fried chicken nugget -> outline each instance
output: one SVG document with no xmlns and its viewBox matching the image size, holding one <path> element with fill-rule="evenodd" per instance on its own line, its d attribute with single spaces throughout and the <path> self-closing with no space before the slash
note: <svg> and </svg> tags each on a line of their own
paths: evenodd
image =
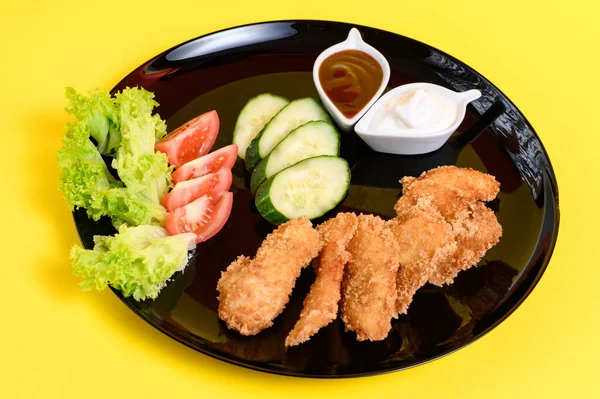
<svg viewBox="0 0 600 399">
<path fill-rule="evenodd" d="M 356 233 L 348 245 L 351 258 L 347 265 L 342 287 L 341 318 L 345 324 L 347 330 L 356 331 L 358 341 L 370 340 L 375 341 L 382 340 L 386 338 L 391 328 L 391 319 L 396 316 L 396 300 L 397 296 L 396 281 L 396 276 L 399 266 L 399 246 L 392 233 L 381 218 L 371 215 L 360 215 L 358 219 L 358 225 Z"/>
<path fill-rule="evenodd" d="M 492 201 L 499 192 L 499 184 L 493 176 L 468 168 L 459 168 L 455 166 L 442 166 L 423 173 L 419 178 L 405 177 L 400 181 L 403 185 L 403 194 L 395 206 L 396 213 L 400 216 L 411 209 L 420 198 L 429 198 L 433 204 L 447 221 L 454 218 L 457 214 L 469 208 L 471 204 L 477 201 Z"/>
<path fill-rule="evenodd" d="M 425 285 L 440 263 L 445 262 L 455 253 L 457 246 L 452 228 L 435 208 L 428 206 L 421 208 L 415 206 L 411 212 L 412 216 L 404 220 L 396 218 L 386 222 L 398 242 L 400 251 L 400 269 L 397 275 L 397 288 L 398 296 L 396 302 L 396 310 L 398 314 L 405 314 L 417 290 Z"/>
<path fill-rule="evenodd" d="M 460 191 L 460 196 L 468 200 L 492 201 L 496 196 L 500 186 L 494 176 L 469 168 L 459 167 L 452 165 L 447 166 L 441 166 L 430 170 L 421 174 L 418 178 L 410 177 L 404 177 L 403 190 L 410 187 L 416 181 L 428 180 L 434 181 L 444 187 Z"/>
<path fill-rule="evenodd" d="M 402 270 L 398 275 L 398 295 L 397 306 L 399 313 L 404 313 L 412 301 L 412 297 L 418 289 L 427 282 L 437 285 L 450 284 L 459 272 L 477 264 L 486 251 L 498 242 L 502 230 L 493 212 L 480 201 L 489 201 L 495 198 L 499 190 L 499 184 L 493 176 L 468 168 L 459 168 L 455 166 L 442 166 L 423 173 L 418 177 L 405 177 L 400 181 L 403 185 L 403 194 L 395 206 L 397 218 L 388 223 L 401 247 L 401 264 Z"/>
<path fill-rule="evenodd" d="M 429 278 L 429 282 L 435 285 L 451 284 L 461 270 L 466 270 L 476 265 L 490 248 L 497 244 L 502 234 L 502 228 L 497 219 L 493 211 L 486 207 L 484 203 L 480 202 L 474 202 L 469 208 L 458 214 L 452 222 L 452 227 L 456 237 L 457 244 L 457 248 L 452 256 L 439 264 L 436 269 Z"/>
<path fill-rule="evenodd" d="M 357 230 L 358 218 L 354 213 L 340 213 L 334 218 L 328 220 L 317 227 L 317 231 L 321 234 L 324 244 L 320 254 L 313 262 L 317 276 L 307 296 L 304 301 L 303 306 L 299 319 L 285 340 L 285 346 L 295 346 L 307 341 L 313 335 L 337 318 L 338 308 L 338 303 L 341 297 L 341 284 L 345 265 L 350 259 L 350 253 L 345 249 Z"/>
<path fill-rule="evenodd" d="M 467 208 L 473 200 L 461 197 L 459 190 L 444 186 L 435 181 L 427 179 L 414 181 L 408 188 L 403 189 L 403 194 L 397 202 L 394 208 L 399 218 L 404 219 L 408 218 L 404 215 L 409 212 L 416 206 L 418 201 L 427 199 L 437 211 L 447 220 L 451 220 L 459 212 Z"/>
<path fill-rule="evenodd" d="M 323 245 L 320 235 L 312 226 L 309 218 L 301 217 L 283 224 L 266 237 L 253 260 L 242 256 L 232 263 L 222 275 L 217 285 L 219 293 L 219 317 L 224 320 L 228 328 L 236 330 L 245 335 L 254 335 L 273 324 L 273 320 L 282 312 L 288 302 L 296 280 L 303 268 L 309 264 L 311 260 L 317 256 Z"/>
</svg>

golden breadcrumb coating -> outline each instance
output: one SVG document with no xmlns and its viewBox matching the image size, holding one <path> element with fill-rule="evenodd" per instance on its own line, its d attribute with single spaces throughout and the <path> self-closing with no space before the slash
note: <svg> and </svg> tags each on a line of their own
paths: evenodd
<svg viewBox="0 0 600 399">
<path fill-rule="evenodd" d="M 494 213 L 486 207 L 482 201 L 492 201 L 499 191 L 499 184 L 493 176 L 468 168 L 459 168 L 455 166 L 442 166 L 423 173 L 418 177 L 405 177 L 400 181 L 403 185 L 403 194 L 394 207 L 398 216 L 388 223 L 401 247 L 401 270 L 398 276 L 398 292 L 397 309 L 399 313 L 405 313 L 412 300 L 414 293 L 427 282 L 437 285 L 450 284 L 459 272 L 476 265 L 488 249 L 497 243 L 502 231 Z"/>
<path fill-rule="evenodd" d="M 303 268 L 309 264 L 311 260 L 317 256 L 323 245 L 320 235 L 313 227 L 309 219 L 304 216 L 283 224 L 266 237 L 253 260 L 242 255 L 223 272 L 217 286 L 219 293 L 219 317 L 226 322 L 227 327 L 238 331 L 244 335 L 253 335 L 272 325 L 273 320 L 282 312 L 288 302 L 296 280 Z"/>
<path fill-rule="evenodd" d="M 358 219 L 358 225 L 356 233 L 348 245 L 351 258 L 347 265 L 342 287 L 341 317 L 347 329 L 357 332 L 357 340 L 362 341 L 367 340 L 376 341 L 385 339 L 391 328 L 391 320 L 396 314 L 396 300 L 397 296 L 396 277 L 399 266 L 399 246 L 392 233 L 381 218 L 371 215 L 360 215 Z"/>
<path fill-rule="evenodd" d="M 426 283 L 440 263 L 444 262 L 455 252 L 457 247 L 451 225 L 446 222 L 438 212 L 431 213 L 423 212 L 403 222 L 397 218 L 390 220 L 387 224 L 393 233 L 399 245 L 400 251 L 400 269 L 397 275 L 397 285 L 398 297 L 396 301 L 396 311 L 400 314 L 406 313 L 416 291 Z"/>
<path fill-rule="evenodd" d="M 469 269 L 471 267 L 476 265 L 490 248 L 497 244 L 502 234 L 502 228 L 497 219 L 493 211 L 488 208 L 482 202 L 476 202 L 472 204 L 470 209 L 465 209 L 464 212 L 457 214 L 455 218 L 452 222 L 452 227 L 457 245 L 456 250 L 451 257 L 440 263 L 429 278 L 429 282 L 435 285 L 451 284 L 460 271 Z"/>
<path fill-rule="evenodd" d="M 418 178 L 410 177 L 405 178 L 409 186 L 414 182 L 426 180 L 434 181 L 444 187 L 461 191 L 460 196 L 468 200 L 490 201 L 495 198 L 499 190 L 500 185 L 494 176 L 469 168 L 463 168 L 451 165 L 452 166 L 441 166 L 425 172 Z M 403 182 L 403 186 L 407 185 Z"/>
<path fill-rule="evenodd" d="M 321 234 L 324 244 L 320 254 L 313 262 L 317 276 L 303 304 L 303 308 L 299 319 L 285 340 L 285 346 L 295 346 L 306 341 L 323 327 L 335 320 L 338 312 L 338 303 L 341 297 L 341 283 L 346 263 L 350 260 L 350 253 L 345 249 L 357 230 L 358 218 L 354 213 L 340 213 L 334 218 L 328 220 L 317 227 L 317 231 Z"/>
<path fill-rule="evenodd" d="M 469 207 L 474 201 L 490 201 L 495 198 L 499 190 L 499 184 L 493 176 L 468 168 L 459 168 L 455 166 L 442 166 L 423 173 L 419 178 L 405 177 L 400 181 L 403 185 L 403 194 L 395 206 L 396 213 L 400 216 L 416 204 L 418 199 L 427 198 L 431 201 L 433 206 L 437 208 L 444 218 L 451 219 L 458 213 Z"/>
</svg>

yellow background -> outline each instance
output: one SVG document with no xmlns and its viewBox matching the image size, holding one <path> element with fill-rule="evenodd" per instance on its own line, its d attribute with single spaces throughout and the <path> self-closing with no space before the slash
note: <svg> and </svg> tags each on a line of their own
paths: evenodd
<svg viewBox="0 0 600 399">
<path fill-rule="evenodd" d="M 559 397 L 597 397 L 600 318 L 598 242 L 599 208 L 599 93 L 600 9 L 596 0 L 546 1 L 397 1 L 392 2 L 312 0 L 267 2 L 242 0 L 144 1 L 7 1 L 0 9 L 0 157 L 2 230 L 1 234 L 0 345 L 0 398 L 193 397 L 303 398 L 322 397 L 367 398 L 371 396 L 469 398 Z M 110 292 L 81 293 L 69 270 L 67 251 L 77 239 L 68 208 L 57 190 L 58 169 L 55 158 L 66 117 L 64 111 L 64 87 L 70 85 L 84 91 L 94 87 L 108 89 L 139 64 L 177 43 L 215 30 L 256 21 L 296 18 L 331 19 L 373 26 L 403 34 L 438 47 L 472 66 L 504 91 L 524 113 L 543 140 L 555 168 L 560 188 L 561 223 L 559 239 L 550 266 L 534 292 L 508 320 L 482 339 L 452 355 L 415 369 L 376 377 L 346 380 L 312 380 L 281 377 L 234 367 L 195 352 L 167 338 L 133 314 Z"/>
</svg>

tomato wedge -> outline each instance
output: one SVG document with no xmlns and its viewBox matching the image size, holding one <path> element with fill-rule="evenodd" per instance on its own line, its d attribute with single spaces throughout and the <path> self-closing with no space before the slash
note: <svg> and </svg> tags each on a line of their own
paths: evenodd
<svg viewBox="0 0 600 399">
<path fill-rule="evenodd" d="M 196 243 L 204 242 L 212 237 L 222 229 L 228 219 L 232 209 L 233 195 L 231 192 L 225 192 L 219 197 L 213 197 L 210 195 L 203 196 L 169 214 L 165 227 L 171 235 L 187 232 L 192 232 L 196 234 Z"/>
<path fill-rule="evenodd" d="M 195 200 L 205 195 L 209 195 L 215 198 L 222 193 L 229 190 L 232 183 L 232 174 L 230 169 L 222 169 L 217 172 L 208 174 L 204 176 L 177 183 L 171 191 L 162 198 L 161 202 L 164 207 L 170 212 Z"/>
<path fill-rule="evenodd" d="M 215 172 L 223 168 L 231 169 L 235 163 L 237 158 L 238 148 L 237 144 L 232 144 L 189 162 L 181 166 L 173 172 L 172 177 L 173 181 L 176 183 L 198 177 Z"/>
<path fill-rule="evenodd" d="M 169 163 L 176 168 L 209 152 L 216 140 L 220 124 L 217 112 L 213 110 L 196 117 L 176 129 L 157 142 L 155 146 L 155 150 L 167 154 Z"/>
</svg>

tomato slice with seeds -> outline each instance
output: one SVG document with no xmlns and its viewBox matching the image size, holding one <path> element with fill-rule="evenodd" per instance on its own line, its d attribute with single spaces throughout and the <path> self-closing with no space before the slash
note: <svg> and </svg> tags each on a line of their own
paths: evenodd
<svg viewBox="0 0 600 399">
<path fill-rule="evenodd" d="M 217 172 L 208 174 L 204 176 L 177 183 L 169 193 L 164 196 L 161 201 L 162 205 L 170 212 L 195 200 L 205 195 L 210 195 L 215 198 L 219 196 L 222 192 L 228 191 L 232 183 L 232 174 L 230 169 L 222 169 Z"/>
<path fill-rule="evenodd" d="M 203 155 L 207 154 L 213 146 L 218 134 L 220 124 L 217 112 L 213 110 L 196 117 L 176 129 L 157 142 L 155 146 L 155 150 L 167 154 L 170 164 L 176 167 L 176 168 Z"/>
<path fill-rule="evenodd" d="M 186 205 L 177 209 L 171 213 L 167 219 L 165 227 L 170 234 L 174 235 L 186 232 L 192 232 L 196 234 L 196 243 L 203 242 L 211 238 L 221 230 L 228 219 L 232 209 L 233 195 L 231 192 L 225 192 L 219 197 L 213 197 L 209 195 L 205 195 Z"/>
<path fill-rule="evenodd" d="M 176 183 L 198 177 L 215 172 L 223 168 L 231 169 L 235 163 L 237 158 L 238 148 L 238 144 L 231 144 L 231 145 L 221 148 L 213 152 L 191 161 L 181 166 L 173 172 L 172 177 L 173 181 Z"/>
</svg>

